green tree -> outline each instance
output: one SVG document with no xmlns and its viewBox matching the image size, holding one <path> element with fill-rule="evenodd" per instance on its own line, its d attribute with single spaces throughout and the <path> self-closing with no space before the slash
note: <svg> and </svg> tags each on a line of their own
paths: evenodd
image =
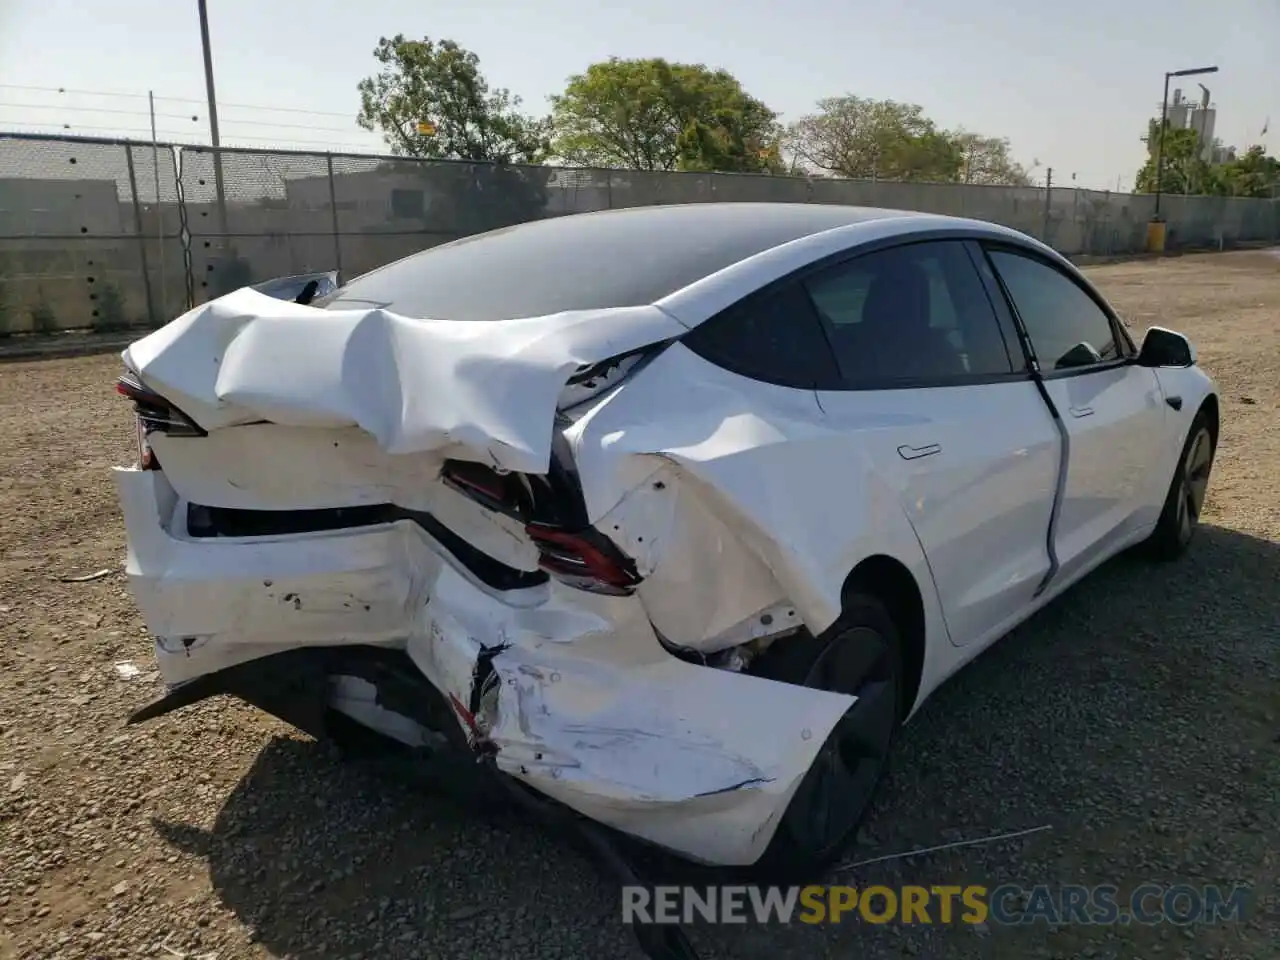
<svg viewBox="0 0 1280 960">
<path fill-rule="evenodd" d="M 1236 197 L 1273 198 L 1280 194 L 1280 159 L 1266 154 L 1263 145 L 1253 145 L 1244 154 L 1221 167 L 1221 179 L 1224 192 Z"/>
<path fill-rule="evenodd" d="M 401 33 L 392 38 L 381 37 L 373 54 L 382 69 L 358 84 L 361 106 L 356 122 L 365 129 L 381 131 L 393 154 L 420 158 L 453 159 L 507 163 L 541 163 L 549 149 L 548 121 L 527 116 L 520 109 L 521 100 L 504 88 L 492 89 L 480 70 L 478 57 L 451 40 L 409 40 Z"/>
<path fill-rule="evenodd" d="M 647 170 L 689 170 L 781 173 L 780 132 L 776 114 L 761 101 L 749 95 L 734 76 L 721 69 L 713 70 L 701 64 L 671 63 L 661 58 L 639 59 L 611 58 L 569 78 L 563 94 L 552 97 L 553 151 L 557 157 L 576 165 Z"/>
<path fill-rule="evenodd" d="M 963 173 L 964 155 L 958 142 L 925 115 L 921 106 L 889 100 L 879 101 L 848 95 L 818 100 L 816 112 L 802 117 L 787 129 L 787 145 L 800 164 L 817 172 L 838 177 L 908 180 L 953 181 Z"/>
<path fill-rule="evenodd" d="M 1150 193 L 1156 190 L 1157 157 L 1161 158 L 1160 186 L 1164 194 L 1215 194 L 1223 192 L 1220 172 L 1202 159 L 1200 138 L 1194 129 L 1165 127 L 1163 148 L 1159 136 L 1160 122 L 1157 118 L 1149 123 L 1147 138 L 1148 156 L 1135 178 L 1135 192 Z"/>
<path fill-rule="evenodd" d="M 1203 158 L 1203 143 L 1194 129 L 1166 126 L 1163 147 L 1159 143 L 1160 120 L 1154 119 L 1149 122 L 1146 141 L 1148 154 L 1135 179 L 1135 192 L 1153 193 L 1156 185 L 1157 155 L 1162 157 L 1161 191 L 1166 193 L 1208 195 L 1270 199 L 1280 194 L 1280 159 L 1267 155 L 1262 145 L 1251 146 L 1241 155 L 1223 163 L 1210 163 Z"/>
<path fill-rule="evenodd" d="M 1031 183 L 1028 171 L 1011 157 L 1009 139 L 988 137 L 961 130 L 950 135 L 962 155 L 961 180 L 966 183 L 993 185 L 1008 185 L 1027 186 Z"/>
</svg>

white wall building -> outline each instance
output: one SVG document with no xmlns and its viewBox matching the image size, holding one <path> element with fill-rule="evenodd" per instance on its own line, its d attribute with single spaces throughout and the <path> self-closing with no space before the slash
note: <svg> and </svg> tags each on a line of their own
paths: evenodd
<svg viewBox="0 0 1280 960">
<path fill-rule="evenodd" d="M 1200 155 L 1205 162 L 1212 163 L 1223 162 L 1222 158 L 1229 148 L 1223 149 L 1215 140 L 1216 108 L 1207 101 L 1207 92 L 1200 102 L 1184 99 L 1182 90 L 1178 88 L 1172 91 L 1165 113 L 1170 129 L 1191 129 L 1196 132 L 1200 146 Z"/>
</svg>

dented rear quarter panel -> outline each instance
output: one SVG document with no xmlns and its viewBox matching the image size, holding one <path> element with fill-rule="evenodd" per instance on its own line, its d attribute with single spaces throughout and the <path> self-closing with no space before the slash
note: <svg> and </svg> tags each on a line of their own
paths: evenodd
<svg viewBox="0 0 1280 960">
<path fill-rule="evenodd" d="M 647 576 L 638 593 L 657 631 L 674 642 L 706 653 L 744 641 L 763 612 L 782 630 L 787 614 L 817 635 L 838 619 L 845 580 L 861 560 L 881 554 L 900 561 L 914 577 L 922 595 L 929 641 L 946 639 L 946 629 L 926 559 L 896 490 L 840 426 L 826 416 L 812 391 L 763 384 L 720 369 L 677 343 L 585 414 L 568 430 L 591 521 L 634 557 Z"/>
</svg>

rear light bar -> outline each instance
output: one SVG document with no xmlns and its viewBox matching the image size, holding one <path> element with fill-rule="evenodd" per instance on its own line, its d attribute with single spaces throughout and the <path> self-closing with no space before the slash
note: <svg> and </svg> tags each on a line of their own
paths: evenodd
<svg viewBox="0 0 1280 960">
<path fill-rule="evenodd" d="M 488 509 L 522 520 L 527 516 L 528 498 L 524 489 L 517 478 L 510 474 L 499 474 L 482 464 L 465 461 L 448 460 L 441 471 L 441 478 L 444 484 Z"/>
<path fill-rule="evenodd" d="M 641 581 L 633 562 L 609 539 L 585 524 L 585 520 L 559 511 L 566 504 L 556 500 L 555 490 L 539 488 L 543 495 L 535 496 L 530 477 L 517 473 L 500 474 L 482 464 L 449 459 L 442 467 L 441 478 L 446 485 L 484 507 L 524 524 L 527 535 L 539 551 L 539 568 L 563 583 L 593 593 L 614 596 L 630 595 Z"/>
<path fill-rule="evenodd" d="M 188 416 L 162 396 L 146 387 L 134 375 L 126 374 L 118 378 L 115 389 L 117 393 L 133 401 L 135 408 L 140 467 L 145 470 L 159 469 L 159 464 L 147 438 L 153 431 L 176 437 L 204 437 L 208 434 Z"/>
<path fill-rule="evenodd" d="M 629 596 L 641 581 L 632 561 L 607 539 L 593 529 L 573 533 L 531 522 L 526 527 L 526 532 L 539 550 L 539 567 L 563 583 L 590 592 L 614 596 Z"/>
</svg>

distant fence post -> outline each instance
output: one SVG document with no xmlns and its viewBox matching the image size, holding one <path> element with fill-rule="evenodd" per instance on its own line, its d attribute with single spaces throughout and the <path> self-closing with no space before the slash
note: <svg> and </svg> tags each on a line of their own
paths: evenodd
<svg viewBox="0 0 1280 960">
<path fill-rule="evenodd" d="M 341 254 L 341 245 L 338 213 L 336 203 L 336 188 L 332 153 L 326 155 L 327 165 L 327 174 L 333 236 L 335 261 L 335 267 L 341 280 L 342 261 Z"/>
<path fill-rule="evenodd" d="M 185 310 L 192 310 L 195 305 L 194 267 L 192 251 L 192 237 L 190 229 L 185 191 L 182 147 L 170 144 L 171 156 L 174 170 L 179 226 L 179 238 L 182 244 L 183 266 L 186 299 Z"/>
<path fill-rule="evenodd" d="M 1052 178 L 1053 168 L 1049 167 L 1046 171 L 1045 203 L 1044 207 L 1042 231 L 1041 241 L 1049 245 L 1049 239 L 1051 216 L 1052 186 Z"/>
<path fill-rule="evenodd" d="M 132 146 L 126 143 L 123 147 L 126 156 L 128 177 L 132 199 L 132 203 L 136 236 L 141 260 L 142 272 L 147 308 L 148 325 L 152 327 L 156 326 L 156 311 L 153 298 L 148 259 L 146 237 L 144 230 Z"/>
</svg>

